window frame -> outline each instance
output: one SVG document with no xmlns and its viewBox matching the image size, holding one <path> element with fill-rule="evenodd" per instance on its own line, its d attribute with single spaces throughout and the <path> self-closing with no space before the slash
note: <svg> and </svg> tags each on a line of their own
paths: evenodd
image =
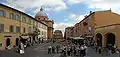
<svg viewBox="0 0 120 57">
<path fill-rule="evenodd" d="M 15 20 L 20 21 L 20 15 L 16 14 L 15 16 Z"/>
<path fill-rule="evenodd" d="M 4 32 L 4 24 L 0 24 L 0 33 Z"/>
<path fill-rule="evenodd" d="M 15 19 L 14 13 L 9 13 L 9 18 L 13 20 Z"/>
<path fill-rule="evenodd" d="M 20 26 L 16 26 L 16 33 L 20 33 Z"/>
<path fill-rule="evenodd" d="M 14 27 L 15 26 L 11 25 L 9 27 L 9 32 L 14 32 Z"/>
<path fill-rule="evenodd" d="M 6 11 L 4 10 L 0 10 L 0 17 L 3 16 L 5 17 L 6 15 Z"/>
</svg>

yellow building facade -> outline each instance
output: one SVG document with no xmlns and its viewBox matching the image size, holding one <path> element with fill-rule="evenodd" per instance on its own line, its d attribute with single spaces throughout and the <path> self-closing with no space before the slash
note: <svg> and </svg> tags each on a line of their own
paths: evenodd
<svg viewBox="0 0 120 57">
<path fill-rule="evenodd" d="M 46 28 L 45 30 L 47 30 L 47 24 L 46 26 L 44 23 L 40 22 L 34 18 L 25 13 L 22 12 L 15 9 L 2 4 L 0 4 L 0 43 L 1 47 L 0 45 L 0 50 L 3 50 L 7 48 L 7 47 L 14 48 L 12 47 L 17 46 L 20 39 L 19 40 L 20 36 L 24 36 L 34 33 L 35 29 L 39 27 L 38 26 L 39 23 L 45 26 Z M 45 36 L 47 37 L 46 34 Z M 30 35 L 29 37 L 31 37 Z"/>
<path fill-rule="evenodd" d="M 110 10 L 106 11 L 102 11 L 95 13 L 95 33 L 94 37 L 95 35 L 94 39 L 96 40 L 96 43 L 97 41 L 99 45 L 100 43 L 103 47 L 107 47 L 108 45 L 112 45 L 113 46 L 114 45 L 118 47 L 119 49 L 120 47 L 120 39 L 118 38 L 120 38 L 119 34 L 120 36 L 120 15 L 115 13 Z"/>
</svg>

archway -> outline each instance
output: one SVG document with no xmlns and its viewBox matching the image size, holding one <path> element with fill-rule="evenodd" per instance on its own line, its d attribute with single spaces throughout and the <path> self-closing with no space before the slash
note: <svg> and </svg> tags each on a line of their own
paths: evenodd
<svg viewBox="0 0 120 57">
<path fill-rule="evenodd" d="M 107 33 L 106 36 L 106 45 L 108 46 L 109 45 L 113 46 L 115 43 L 115 34 L 111 33 Z"/>
<path fill-rule="evenodd" d="M 6 46 L 7 48 L 10 44 L 10 38 L 7 38 L 6 41 Z"/>
<path fill-rule="evenodd" d="M 100 46 L 102 46 L 102 34 L 98 33 L 97 32 L 96 37 L 97 45 Z"/>
<path fill-rule="evenodd" d="M 17 47 L 19 43 L 19 39 L 17 38 L 16 38 L 16 45 Z"/>
</svg>

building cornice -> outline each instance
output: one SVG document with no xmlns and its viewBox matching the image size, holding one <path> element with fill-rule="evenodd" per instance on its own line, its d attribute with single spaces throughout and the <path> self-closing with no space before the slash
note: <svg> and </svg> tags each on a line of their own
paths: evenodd
<svg viewBox="0 0 120 57">
<path fill-rule="evenodd" d="M 25 15 L 34 20 L 45 25 L 47 25 L 39 21 L 33 17 L 23 12 L 13 8 L 6 5 L 0 3 L 0 6 L 6 7 L 10 9 L 14 10 Z"/>
<path fill-rule="evenodd" d="M 112 24 L 108 25 L 97 27 L 95 29 L 107 27 L 116 25 L 120 25 L 120 24 Z"/>
</svg>

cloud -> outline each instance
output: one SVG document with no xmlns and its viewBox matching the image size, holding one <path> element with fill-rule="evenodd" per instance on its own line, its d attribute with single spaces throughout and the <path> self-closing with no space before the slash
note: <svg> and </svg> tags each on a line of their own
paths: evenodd
<svg viewBox="0 0 120 57">
<path fill-rule="evenodd" d="M 81 3 L 85 0 L 68 0 L 67 3 L 67 4 L 71 5 Z"/>
<path fill-rule="evenodd" d="M 68 16 L 65 20 L 66 21 L 68 21 L 68 23 L 73 23 L 74 24 L 79 22 L 84 19 L 85 14 L 82 15 L 78 14 L 73 14 L 73 13 L 69 15 Z"/>
<path fill-rule="evenodd" d="M 58 11 L 67 9 L 66 3 L 62 0 L 33 0 L 35 1 L 31 0 L 6 0 L 8 4 L 9 5 L 21 10 L 24 11 L 29 8 L 35 8 L 39 9 L 41 6 L 48 7 L 50 7 L 46 9 L 49 10 Z"/>
<path fill-rule="evenodd" d="M 75 20 L 77 23 L 84 19 L 84 16 L 86 15 L 79 15 Z"/>
<path fill-rule="evenodd" d="M 89 8 L 92 8 L 97 9 L 98 8 L 102 10 L 109 10 L 111 8 L 112 11 L 120 14 L 120 9 L 119 11 L 120 7 L 120 0 L 93 0 L 90 2 L 88 2 Z"/>
<path fill-rule="evenodd" d="M 61 30 L 64 36 L 65 29 L 66 27 L 73 26 L 75 24 L 67 23 L 55 23 L 54 26 L 54 30 Z"/>
</svg>

